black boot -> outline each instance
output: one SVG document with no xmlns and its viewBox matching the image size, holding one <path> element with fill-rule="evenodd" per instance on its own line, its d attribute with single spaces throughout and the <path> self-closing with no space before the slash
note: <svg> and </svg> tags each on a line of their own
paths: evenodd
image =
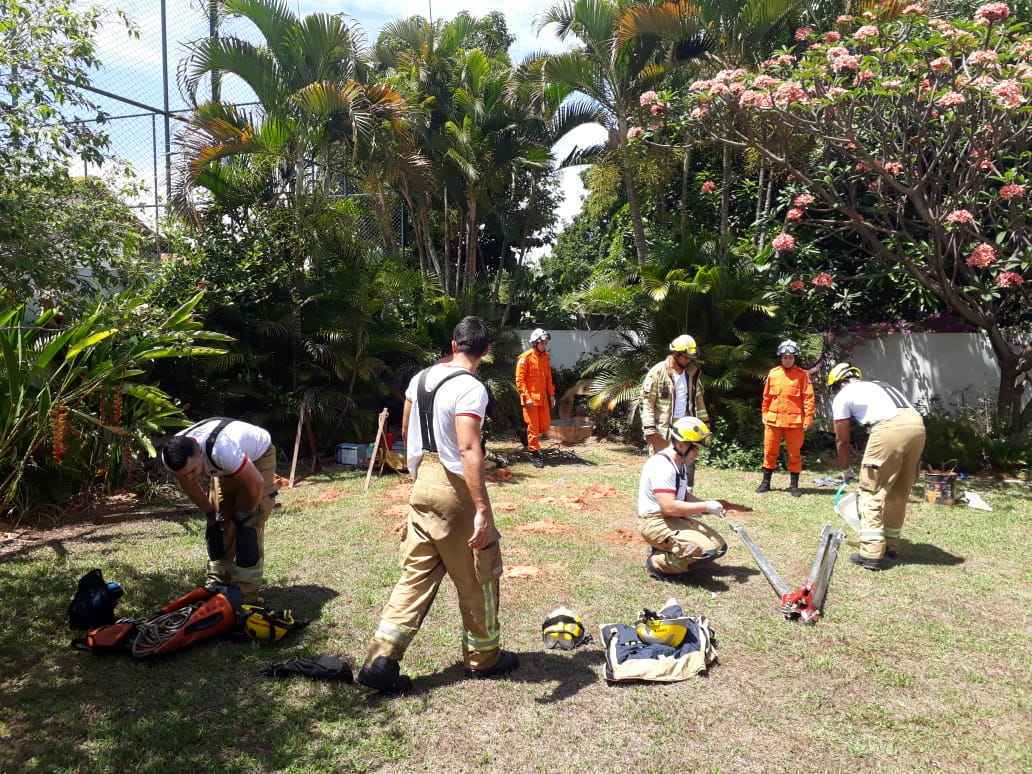
<svg viewBox="0 0 1032 774">
<path fill-rule="evenodd" d="M 790 473 L 790 485 L 789 492 L 792 497 L 799 497 L 803 494 L 799 487 L 799 481 L 800 473 Z"/>
<path fill-rule="evenodd" d="M 761 482 L 755 490 L 756 493 L 765 493 L 770 491 L 772 475 L 774 471 L 770 469 L 763 469 L 763 478 Z"/>
<path fill-rule="evenodd" d="M 407 676 L 400 674 L 400 664 L 395 660 L 382 656 L 377 656 L 371 663 L 364 665 L 360 671 L 357 679 L 358 683 L 384 694 L 400 693 L 409 690 L 412 685 L 411 679 Z"/>
<path fill-rule="evenodd" d="M 858 553 L 854 553 L 849 558 L 851 562 L 865 569 L 873 571 L 879 571 L 885 569 L 890 563 L 886 556 L 881 559 L 877 559 L 864 557 Z"/>
</svg>

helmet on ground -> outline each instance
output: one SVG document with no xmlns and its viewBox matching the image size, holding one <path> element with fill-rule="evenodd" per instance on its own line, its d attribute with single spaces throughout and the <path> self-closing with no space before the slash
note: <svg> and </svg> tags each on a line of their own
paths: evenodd
<svg viewBox="0 0 1032 774">
<path fill-rule="evenodd" d="M 832 367 L 827 377 L 826 382 L 827 386 L 833 386 L 848 379 L 853 378 L 859 379 L 863 377 L 860 369 L 847 362 L 840 362 Z"/>
<path fill-rule="evenodd" d="M 244 630 L 251 638 L 261 642 L 274 642 L 280 640 L 291 631 L 303 627 L 308 622 L 295 619 L 290 610 L 274 611 L 264 607 L 256 605 L 242 604 L 238 615 L 243 618 L 242 625 Z"/>
<path fill-rule="evenodd" d="M 670 351 L 674 353 L 685 354 L 694 357 L 697 355 L 697 345 L 695 339 L 689 335 L 685 334 L 679 336 L 672 340 L 669 347 Z"/>
<path fill-rule="evenodd" d="M 682 417 L 674 422 L 670 430 L 669 436 L 671 441 L 675 442 L 690 443 L 705 446 L 709 444 L 712 438 L 712 434 L 707 424 L 697 417 Z"/>
<path fill-rule="evenodd" d="M 530 341 L 531 346 L 539 341 L 549 341 L 551 337 L 550 333 L 541 328 L 537 328 L 531 333 L 529 341 Z"/>
<path fill-rule="evenodd" d="M 663 645 L 677 649 L 684 641 L 689 632 L 689 617 L 662 618 L 652 611 L 645 610 L 640 614 L 638 622 L 635 627 L 636 637 L 643 643 L 653 645 Z"/>
<path fill-rule="evenodd" d="M 777 354 L 779 357 L 785 355 L 792 355 L 796 356 L 800 355 L 801 350 L 796 342 L 792 340 L 785 340 L 777 347 Z"/>
<path fill-rule="evenodd" d="M 582 619 L 571 610 L 565 607 L 558 607 L 548 614 L 541 627 L 541 635 L 545 649 L 573 650 L 590 639 L 590 635 L 586 634 Z"/>
</svg>

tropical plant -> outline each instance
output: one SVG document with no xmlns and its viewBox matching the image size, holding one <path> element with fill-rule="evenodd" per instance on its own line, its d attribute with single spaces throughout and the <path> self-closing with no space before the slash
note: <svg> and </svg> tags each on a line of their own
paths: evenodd
<svg viewBox="0 0 1032 774">
<path fill-rule="evenodd" d="M 90 313 L 61 326 L 59 310 L 49 309 L 31 319 L 24 305 L 4 308 L 0 316 L 0 503 L 6 509 L 24 507 L 31 498 L 52 497 L 60 491 L 62 482 L 80 486 L 115 476 L 114 470 L 131 449 L 142 449 L 152 456 L 156 453 L 150 437 L 183 423 L 183 413 L 168 394 L 146 381 L 148 367 L 158 359 L 222 355 L 224 350 L 200 342 L 227 342 L 229 337 L 202 329 L 193 312 L 201 297 L 199 293 L 169 314 L 162 314 L 128 293 L 97 303 Z"/>
<path fill-rule="evenodd" d="M 850 18 L 796 55 L 780 54 L 759 75 L 729 69 L 697 87 L 691 101 L 700 129 L 732 146 L 752 148 L 793 177 L 800 185 L 784 230 L 770 245 L 782 254 L 799 248 L 792 231 L 797 222 L 825 232 L 847 231 L 866 254 L 884 266 L 903 270 L 952 312 L 987 335 L 1001 372 L 997 403 L 1006 429 L 1012 431 L 1032 421 L 1032 406 L 1022 409 L 1025 374 L 1032 372 L 1032 346 L 1007 332 L 1030 324 L 1028 279 L 1032 278 L 1032 243 L 1027 225 L 1028 167 L 1032 158 L 1028 55 L 1032 42 L 1022 25 L 1005 22 L 1011 11 L 1004 2 L 980 6 L 972 21 L 929 18 L 921 6 L 888 7 L 883 17 Z M 807 158 L 785 152 L 790 136 L 809 135 L 818 146 Z"/>
</svg>

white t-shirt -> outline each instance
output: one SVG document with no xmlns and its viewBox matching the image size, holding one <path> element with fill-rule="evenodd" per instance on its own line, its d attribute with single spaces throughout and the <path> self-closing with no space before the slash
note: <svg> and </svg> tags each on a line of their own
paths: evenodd
<svg viewBox="0 0 1032 774">
<path fill-rule="evenodd" d="M 687 399 L 688 393 L 687 374 L 683 370 L 680 374 L 675 375 L 674 380 L 675 395 L 674 396 L 672 422 L 687 415 Z"/>
<path fill-rule="evenodd" d="M 901 409 L 913 407 L 899 390 L 890 386 L 885 387 L 866 381 L 855 380 L 847 383 L 834 398 L 832 406 L 833 420 L 853 419 L 862 425 L 871 426 L 883 420 L 893 418 Z"/>
<path fill-rule="evenodd" d="M 655 494 L 664 492 L 674 494 L 677 500 L 685 501 L 690 493 L 684 468 L 674 460 L 675 452 L 672 445 L 649 458 L 643 466 L 639 485 L 638 504 L 638 516 L 657 515 L 662 511 Z"/>
<path fill-rule="evenodd" d="M 204 422 L 180 432 L 176 435 L 185 435 L 195 439 L 201 447 L 206 473 L 217 476 L 234 475 L 240 471 L 249 458 L 252 462 L 262 456 L 268 449 L 271 442 L 271 435 L 265 429 L 243 421 L 232 421 L 221 430 L 216 438 L 212 448 L 212 457 L 217 467 L 213 468 L 205 451 L 208 438 L 222 420 L 216 418 Z"/>
<path fill-rule="evenodd" d="M 424 388 L 432 392 L 444 378 L 457 371 L 463 374 L 447 381 L 437 393 L 434 403 L 433 429 L 441 462 L 449 471 L 458 475 L 464 475 L 455 429 L 455 417 L 460 416 L 471 416 L 483 421 L 488 403 L 488 394 L 483 384 L 461 366 L 446 363 L 430 366 Z M 406 439 L 406 453 L 410 474 L 415 475 L 422 457 L 423 443 L 417 392 L 420 378 L 424 372 L 419 372 L 410 381 L 404 397 L 412 403 Z"/>
</svg>

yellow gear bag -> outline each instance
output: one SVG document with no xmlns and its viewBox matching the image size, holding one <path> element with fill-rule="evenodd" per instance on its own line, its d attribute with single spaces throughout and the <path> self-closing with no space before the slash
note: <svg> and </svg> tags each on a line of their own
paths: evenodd
<svg viewBox="0 0 1032 774">
<path fill-rule="evenodd" d="M 242 620 L 242 628 L 251 638 L 259 642 L 268 643 L 279 641 L 290 632 L 305 627 L 309 622 L 305 620 L 295 619 L 291 610 L 274 611 L 263 606 L 244 604 L 239 607 Z"/>
</svg>

